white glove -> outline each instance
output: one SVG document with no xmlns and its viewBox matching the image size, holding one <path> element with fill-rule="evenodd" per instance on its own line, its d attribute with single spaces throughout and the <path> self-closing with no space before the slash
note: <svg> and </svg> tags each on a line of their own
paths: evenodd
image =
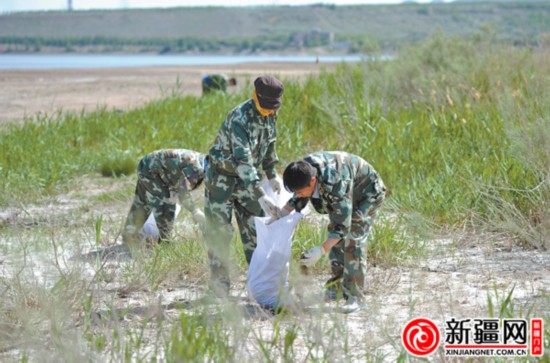
<svg viewBox="0 0 550 363">
<path fill-rule="evenodd" d="M 267 225 L 269 225 L 274 222 L 289 215 L 290 213 L 287 209 L 283 208 L 281 208 L 281 213 L 279 218 L 277 218 L 272 216 L 264 223 Z"/>
<path fill-rule="evenodd" d="M 179 200 L 179 196 L 177 192 L 173 190 L 170 190 L 170 196 L 167 201 L 168 203 L 172 204 L 176 204 Z"/>
<path fill-rule="evenodd" d="M 205 216 L 203 212 L 200 209 L 196 208 L 193 212 L 193 217 L 196 223 L 197 223 L 200 225 L 204 225 L 206 220 L 205 221 Z"/>
<path fill-rule="evenodd" d="M 277 194 L 280 194 L 282 187 L 281 189 L 281 184 L 276 176 L 275 178 L 271 179 L 268 180 L 270 186 L 273 192 Z"/>
<path fill-rule="evenodd" d="M 277 219 L 279 219 L 281 215 L 281 208 L 276 205 L 272 198 L 266 195 L 265 195 L 261 197 L 260 197 L 258 201 L 259 202 L 261 207 L 266 214 Z"/>
<path fill-rule="evenodd" d="M 303 253 L 299 261 L 301 265 L 309 266 L 314 264 L 321 258 L 324 253 L 323 247 L 322 246 L 318 246 Z"/>
</svg>

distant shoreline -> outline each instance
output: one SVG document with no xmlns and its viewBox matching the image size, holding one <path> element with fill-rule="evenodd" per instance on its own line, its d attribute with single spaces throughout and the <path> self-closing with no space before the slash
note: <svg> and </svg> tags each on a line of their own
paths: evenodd
<svg viewBox="0 0 550 363">
<path fill-rule="evenodd" d="M 24 54 L 14 54 L 10 55 L 0 55 L 0 69 L 4 70 L 13 69 L 89 69 L 114 68 L 151 67 L 166 66 L 220 66 L 253 63 L 325 63 L 354 62 L 363 61 L 365 57 L 358 55 L 323 55 L 319 56 L 315 55 L 178 55 L 108 54 L 38 54 L 34 55 Z"/>
</svg>

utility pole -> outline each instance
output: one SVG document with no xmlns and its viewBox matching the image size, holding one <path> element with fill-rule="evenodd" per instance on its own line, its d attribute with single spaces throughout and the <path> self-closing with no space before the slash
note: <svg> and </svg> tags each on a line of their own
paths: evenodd
<svg viewBox="0 0 550 363">
<path fill-rule="evenodd" d="M 72 1 L 73 0 L 68 0 L 68 11 L 72 11 L 73 10 Z"/>
</svg>

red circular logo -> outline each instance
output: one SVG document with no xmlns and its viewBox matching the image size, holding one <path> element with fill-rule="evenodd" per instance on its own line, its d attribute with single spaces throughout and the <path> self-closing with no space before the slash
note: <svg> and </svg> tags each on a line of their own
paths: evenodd
<svg viewBox="0 0 550 363">
<path fill-rule="evenodd" d="M 424 318 L 417 318 L 408 322 L 402 333 L 402 342 L 407 351 L 413 355 L 418 356 L 425 356 L 430 354 L 436 350 L 440 342 L 440 333 L 438 328 L 431 320 Z"/>
</svg>

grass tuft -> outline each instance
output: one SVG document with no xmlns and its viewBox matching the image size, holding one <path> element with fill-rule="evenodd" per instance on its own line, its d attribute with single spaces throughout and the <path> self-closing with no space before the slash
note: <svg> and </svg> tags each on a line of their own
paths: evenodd
<svg viewBox="0 0 550 363">
<path fill-rule="evenodd" d="M 136 171 L 137 165 L 135 159 L 128 150 L 126 150 L 122 152 L 114 152 L 107 156 L 105 156 L 99 167 L 99 171 L 103 177 L 117 177 L 123 175 L 129 175 Z"/>
</svg>

